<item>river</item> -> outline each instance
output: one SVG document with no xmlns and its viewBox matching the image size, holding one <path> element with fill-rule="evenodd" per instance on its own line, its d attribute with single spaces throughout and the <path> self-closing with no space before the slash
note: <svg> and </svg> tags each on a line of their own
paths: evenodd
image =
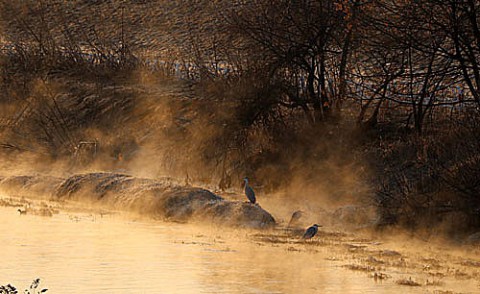
<svg viewBox="0 0 480 294">
<path fill-rule="evenodd" d="M 118 214 L 72 211 L 61 211 L 49 218 L 30 214 L 20 215 L 16 207 L 0 207 L 0 286 L 10 283 L 23 290 L 37 277 L 41 279 L 41 286 L 49 289 L 47 293 L 405 293 L 424 293 L 434 291 L 436 288 L 410 287 L 387 281 L 375 281 L 362 272 L 350 271 L 334 258 L 330 247 L 299 244 L 287 245 L 262 242 L 251 238 L 255 231 L 217 227 L 212 225 L 201 225 L 169 223 Z"/>
</svg>

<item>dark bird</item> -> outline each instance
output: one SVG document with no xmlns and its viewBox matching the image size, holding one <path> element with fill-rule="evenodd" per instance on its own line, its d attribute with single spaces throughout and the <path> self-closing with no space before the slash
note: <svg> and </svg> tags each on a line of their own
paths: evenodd
<svg viewBox="0 0 480 294">
<path fill-rule="evenodd" d="M 256 202 L 255 192 L 254 192 L 253 188 L 248 185 L 248 178 L 246 177 L 244 178 L 245 184 L 245 193 L 249 201 L 253 204 L 257 203 Z"/>
<path fill-rule="evenodd" d="M 318 228 L 321 225 L 315 224 L 314 225 L 308 228 L 304 234 L 302 238 L 305 239 L 310 239 L 314 237 L 317 233 L 318 232 Z"/>
<path fill-rule="evenodd" d="M 19 209 L 17 210 L 20 214 L 21 215 L 26 215 L 27 214 L 27 210 L 25 209 L 23 210 Z"/>
<path fill-rule="evenodd" d="M 289 228 L 293 225 L 297 224 L 298 220 L 303 216 L 303 211 L 299 210 L 298 210 L 293 213 L 289 222 L 287 228 Z"/>
</svg>

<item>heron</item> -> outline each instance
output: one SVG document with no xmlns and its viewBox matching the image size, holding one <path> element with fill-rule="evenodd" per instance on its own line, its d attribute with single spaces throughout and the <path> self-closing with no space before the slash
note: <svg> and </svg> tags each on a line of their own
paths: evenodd
<svg viewBox="0 0 480 294">
<path fill-rule="evenodd" d="M 297 223 L 299 219 L 303 216 L 303 211 L 299 210 L 298 210 L 293 213 L 289 222 L 287 228 L 289 228 L 293 225 Z"/>
<path fill-rule="evenodd" d="M 245 193 L 249 201 L 253 204 L 257 203 L 256 202 L 256 199 L 254 190 L 253 189 L 248 183 L 248 178 L 246 177 L 244 178 L 245 184 Z"/>
<path fill-rule="evenodd" d="M 318 231 L 318 227 L 322 227 L 320 225 L 316 224 L 314 224 L 306 230 L 302 238 L 305 239 L 310 239 L 312 238 L 316 235 Z"/>
</svg>

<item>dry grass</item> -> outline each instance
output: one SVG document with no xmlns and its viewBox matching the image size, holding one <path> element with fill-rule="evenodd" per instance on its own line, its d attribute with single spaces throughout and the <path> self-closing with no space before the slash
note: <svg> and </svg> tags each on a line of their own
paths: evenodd
<svg viewBox="0 0 480 294">
<path fill-rule="evenodd" d="M 421 284 L 415 281 L 410 277 L 407 279 L 405 278 L 397 280 L 396 283 L 400 285 L 415 287 L 421 286 Z"/>
<path fill-rule="evenodd" d="M 40 279 L 38 278 L 34 280 L 33 281 L 30 286 L 21 293 L 30 294 L 37 294 L 46 293 L 49 289 L 40 287 Z M 0 286 L 0 294 L 17 294 L 19 293 L 16 287 L 13 286 L 9 284 L 8 284 L 4 286 Z"/>
<path fill-rule="evenodd" d="M 377 271 L 377 268 L 369 265 L 353 264 L 347 264 L 349 265 L 344 265 L 345 268 L 355 271 L 369 272 L 373 272 Z"/>
<path fill-rule="evenodd" d="M 391 276 L 385 273 L 380 272 L 376 272 L 372 274 L 370 274 L 370 277 L 374 279 L 376 281 L 381 281 L 386 280 L 390 278 L 391 278 Z"/>
</svg>

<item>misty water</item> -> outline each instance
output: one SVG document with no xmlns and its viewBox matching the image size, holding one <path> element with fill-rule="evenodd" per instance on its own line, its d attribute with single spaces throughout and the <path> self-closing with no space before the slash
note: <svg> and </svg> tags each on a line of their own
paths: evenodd
<svg viewBox="0 0 480 294">
<path fill-rule="evenodd" d="M 23 290 L 35 278 L 41 278 L 41 286 L 49 289 L 48 293 L 375 293 L 400 293 L 406 290 L 410 293 L 426 293 L 425 288 L 406 287 L 391 283 L 375 282 L 364 274 L 351 271 L 330 260 L 329 249 L 298 244 L 308 249 L 298 251 L 273 244 L 263 243 L 251 239 L 252 231 L 229 229 L 207 225 L 169 223 L 116 214 L 103 214 L 88 212 L 61 211 L 49 218 L 33 215 L 20 215 L 15 207 L 0 207 L 0 260 L 0 285 L 10 283 Z"/>
</svg>

